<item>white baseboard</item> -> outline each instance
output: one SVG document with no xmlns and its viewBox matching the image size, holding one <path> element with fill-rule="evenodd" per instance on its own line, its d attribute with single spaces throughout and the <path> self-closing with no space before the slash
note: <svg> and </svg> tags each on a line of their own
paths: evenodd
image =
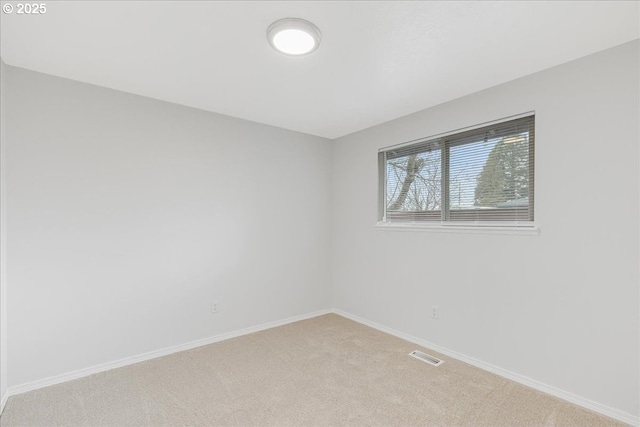
<svg viewBox="0 0 640 427">
<path fill-rule="evenodd" d="M 2 402 L 2 408 L 8 397 L 19 394 L 87 376 L 117 368 L 137 363 L 210 344 L 280 326 L 330 313 L 333 312 L 330 310 L 322 310 L 314 312 L 291 317 L 276 321 L 266 323 L 255 326 L 218 335 L 211 337 L 157 350 L 134 356 L 66 373 L 59 375 L 38 380 L 9 388 L 3 397 Z"/>
<path fill-rule="evenodd" d="M 640 417 L 635 416 L 562 390 L 527 377 L 501 368 L 484 362 L 419 338 L 415 337 L 367 320 L 335 308 L 333 313 L 405 340 L 438 352 L 521 384 L 567 401 L 590 410 L 601 414 L 635 426 L 640 425 Z"/>
<path fill-rule="evenodd" d="M 640 425 L 640 418 L 635 416 L 581 397 L 557 388 L 484 362 L 424 340 L 367 320 L 338 309 L 328 309 L 292 317 L 222 334 L 207 338 L 158 350 L 71 372 L 11 387 L 5 392 L 0 401 L 0 415 L 9 397 L 19 394 L 117 368 L 191 349 L 202 346 L 268 329 L 330 313 L 334 313 L 357 322 L 413 343 L 430 349 L 540 391 L 557 397 L 593 411 L 635 426 Z"/>
</svg>

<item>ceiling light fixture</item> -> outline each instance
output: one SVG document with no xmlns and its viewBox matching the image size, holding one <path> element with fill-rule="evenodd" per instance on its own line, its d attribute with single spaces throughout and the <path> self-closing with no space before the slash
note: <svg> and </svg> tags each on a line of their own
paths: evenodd
<svg viewBox="0 0 640 427">
<path fill-rule="evenodd" d="M 314 51 L 318 48 L 321 38 L 320 30 L 312 23 L 303 19 L 297 18 L 284 18 L 274 22 L 267 28 L 267 39 L 273 48 L 282 53 L 296 56 L 308 54 Z"/>
</svg>

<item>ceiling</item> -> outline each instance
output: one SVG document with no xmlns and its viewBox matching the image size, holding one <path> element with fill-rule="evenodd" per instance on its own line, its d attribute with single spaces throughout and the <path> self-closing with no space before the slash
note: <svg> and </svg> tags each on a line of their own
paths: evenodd
<svg viewBox="0 0 640 427">
<path fill-rule="evenodd" d="M 259 1 L 47 1 L 45 15 L 1 14 L 1 55 L 6 64 L 324 137 L 335 138 L 638 38 L 640 23 L 639 1 L 540 2 L 462 1 L 367 2 Z M 300 17 L 314 22 L 322 32 L 322 43 L 317 51 L 304 57 L 289 57 L 272 51 L 265 34 L 270 23 L 282 17 Z"/>
</svg>

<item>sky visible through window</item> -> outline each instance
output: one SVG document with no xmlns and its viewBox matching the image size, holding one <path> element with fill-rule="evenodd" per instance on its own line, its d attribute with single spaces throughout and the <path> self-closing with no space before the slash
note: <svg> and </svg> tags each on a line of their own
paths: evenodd
<svg viewBox="0 0 640 427">
<path fill-rule="evenodd" d="M 490 152 L 502 138 L 495 139 L 490 139 L 485 142 L 472 143 L 476 148 L 474 151 L 475 158 L 471 161 L 450 161 L 450 209 L 474 208 L 475 200 L 475 191 L 478 178 L 486 163 Z M 450 155 L 451 159 L 460 158 L 464 158 L 467 150 L 467 146 L 463 145 L 450 148 Z"/>
</svg>

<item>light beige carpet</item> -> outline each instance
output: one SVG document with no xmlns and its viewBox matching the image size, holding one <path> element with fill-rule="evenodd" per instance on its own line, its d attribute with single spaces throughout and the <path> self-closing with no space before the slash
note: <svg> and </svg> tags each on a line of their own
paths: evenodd
<svg viewBox="0 0 640 427">
<path fill-rule="evenodd" d="M 333 314 L 329 314 L 164 357 L 11 397 L 0 420 L 1 427 L 35 425 L 96 426 L 100 425 L 287 426 L 333 425 L 402 426 L 610 426 L 623 424 L 426 349 L 421 349 L 447 361 L 436 368 L 407 355 L 418 346 Z"/>
</svg>

